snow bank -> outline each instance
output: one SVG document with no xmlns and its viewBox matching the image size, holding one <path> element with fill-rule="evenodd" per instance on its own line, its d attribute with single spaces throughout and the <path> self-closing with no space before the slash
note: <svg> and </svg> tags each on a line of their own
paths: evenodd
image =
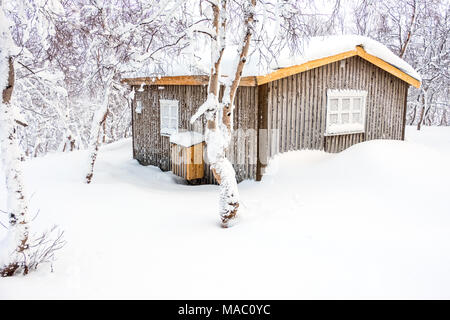
<svg viewBox="0 0 450 320">
<path fill-rule="evenodd" d="M 304 42 L 303 47 L 300 54 L 293 55 L 288 48 L 284 50 L 272 61 L 268 62 L 265 57 L 271 56 L 269 53 L 264 54 L 264 58 L 254 47 L 249 49 L 249 55 L 243 71 L 243 76 L 259 76 L 268 74 L 278 69 L 306 63 L 310 61 L 334 55 L 348 51 L 355 50 L 357 46 L 362 46 L 366 52 L 377 57 L 394 66 L 417 80 L 421 81 L 421 77 L 417 71 L 405 61 L 398 57 L 383 44 L 367 37 L 356 35 L 342 35 L 334 36 L 314 37 Z M 151 77 L 170 76 L 193 75 L 209 75 L 210 69 L 210 56 L 205 49 L 204 52 L 197 52 L 196 57 L 192 59 L 191 55 L 183 54 L 173 60 L 170 65 L 165 66 L 157 65 L 149 65 L 147 70 L 127 75 L 126 77 Z M 233 64 L 238 53 L 239 47 L 234 45 L 228 45 L 225 50 L 221 65 L 222 75 L 226 77 L 232 77 Z"/>
<path fill-rule="evenodd" d="M 239 185 L 242 211 L 240 224 L 226 231 L 219 227 L 217 212 L 218 187 L 214 185 L 189 186 L 176 183 L 174 175 L 152 166 L 142 166 L 132 159 L 130 139 L 102 147 L 97 162 L 95 181 L 90 186 L 81 182 L 87 151 L 49 155 L 24 162 L 27 187 L 31 195 L 30 212 L 41 212 L 32 223 L 32 232 L 38 232 L 54 223 L 66 231 L 67 246 L 59 253 L 52 272 L 44 267 L 28 276 L 0 280 L 0 299 L 26 298 L 127 299 L 450 299 L 450 217 L 448 200 L 450 175 L 450 128 L 424 128 L 419 133 L 408 127 L 406 142 L 379 140 L 356 145 L 339 154 L 329 154 L 319 151 L 290 152 L 277 156 L 270 164 L 268 172 L 261 182 L 245 181 Z M 217 273 L 226 266 L 240 266 L 231 281 L 225 281 Z M 124 265 L 137 258 L 145 268 L 124 272 Z M 0 213 L 0 222 L 7 223 L 7 216 Z M 6 235 L 5 229 L 0 226 L 0 240 Z M 2 194 L 4 180 L 0 178 L 0 199 Z"/>
<path fill-rule="evenodd" d="M 189 147 L 200 143 L 204 141 L 204 137 L 201 133 L 190 131 L 186 131 L 188 132 L 183 132 L 175 133 L 170 136 L 170 142 L 173 143 L 180 145 L 184 147 Z"/>
</svg>

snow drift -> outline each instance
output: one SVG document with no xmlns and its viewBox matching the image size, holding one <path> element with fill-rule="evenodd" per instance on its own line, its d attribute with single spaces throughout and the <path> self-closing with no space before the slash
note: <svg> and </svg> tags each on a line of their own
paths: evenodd
<svg viewBox="0 0 450 320">
<path fill-rule="evenodd" d="M 26 278 L 0 279 L 0 299 L 15 298 L 91 298 L 254 299 L 349 298 L 366 299 L 450 298 L 450 213 L 448 201 L 450 174 L 450 128 L 425 128 L 418 135 L 414 129 L 407 132 L 407 141 L 372 141 L 356 145 L 339 154 L 328 154 L 318 151 L 289 152 L 271 160 L 268 173 L 261 182 L 245 181 L 240 184 L 243 211 L 241 223 L 227 231 L 219 228 L 216 213 L 217 185 L 190 186 L 177 184 L 173 175 L 150 166 L 141 166 L 131 159 L 131 140 L 126 140 L 106 146 L 99 153 L 96 181 L 91 185 L 82 184 L 84 151 L 52 155 L 26 162 L 25 176 L 29 192 L 32 196 L 30 213 L 41 212 L 33 222 L 33 232 L 55 221 L 66 233 L 67 244 L 54 265 L 54 274 L 44 268 Z M 223 268 L 232 269 L 232 281 L 223 281 L 216 271 Z M 144 267 L 127 270 L 127 263 L 136 260 Z M 4 193 L 0 191 L 0 208 L 4 207 Z M 4 229 L 0 228 L 0 238 L 4 237 Z"/>
</svg>

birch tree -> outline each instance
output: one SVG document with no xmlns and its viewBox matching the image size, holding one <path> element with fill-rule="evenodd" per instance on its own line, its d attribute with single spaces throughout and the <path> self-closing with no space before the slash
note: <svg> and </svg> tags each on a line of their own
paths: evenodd
<svg viewBox="0 0 450 320">
<path fill-rule="evenodd" d="M 221 64 L 226 45 L 227 19 L 227 0 L 221 0 L 217 2 L 210 2 L 213 14 L 213 29 L 211 37 L 211 71 L 209 80 L 207 101 L 201 106 L 191 119 L 191 124 L 202 115 L 205 114 L 207 121 L 205 132 L 205 138 L 207 149 L 207 155 L 210 166 L 215 178 L 220 186 L 220 215 L 222 227 L 228 228 L 237 217 L 239 206 L 239 195 L 235 171 L 231 163 L 226 157 L 226 151 L 230 143 L 233 126 L 233 115 L 235 95 L 240 81 L 250 46 L 250 42 L 254 29 L 254 20 L 256 0 L 251 0 L 243 4 L 244 16 L 244 25 L 235 66 L 233 66 L 234 76 L 231 81 L 226 82 L 223 97 L 219 102 L 219 94 L 221 75 Z"/>
<path fill-rule="evenodd" d="M 29 252 L 29 240 L 28 209 L 27 200 L 24 191 L 21 163 L 23 157 L 18 146 L 16 134 L 16 128 L 17 124 L 15 120 L 16 111 L 10 102 L 14 87 L 14 62 L 13 57 L 17 52 L 17 48 L 13 42 L 9 28 L 10 23 L 5 16 L 3 10 L 3 1 L 0 1 L 0 88 L 2 92 L 2 101 L 0 111 L 0 140 L 2 164 L 6 177 L 6 186 L 8 194 L 7 201 L 7 210 L 9 217 L 9 230 L 6 248 L 8 253 L 13 247 L 14 253 L 8 259 L 0 264 L 0 272 L 1 276 L 9 276 L 14 274 L 18 268 L 22 268 L 24 274 L 28 273 L 28 267 L 26 263 L 20 265 L 19 261 L 27 261 Z"/>
<path fill-rule="evenodd" d="M 19 272 L 27 275 L 31 269 L 35 269 L 41 263 L 48 260 L 63 244 L 62 233 L 52 240 L 52 232 L 44 234 L 36 239 L 32 239 L 30 235 L 30 225 L 28 204 L 22 172 L 22 163 L 24 156 L 19 146 L 17 135 L 17 125 L 27 126 L 23 122 L 15 104 L 11 103 L 15 85 L 15 76 L 14 59 L 19 53 L 19 49 L 13 41 L 10 30 L 11 22 L 4 14 L 4 3 L 0 0 L 0 89 L 2 93 L 2 98 L 0 106 L 0 153 L 2 165 L 5 172 L 7 197 L 8 231 L 6 239 L 2 245 L 0 264 L 0 276 L 4 277 L 11 276 Z M 25 6 L 31 3 L 24 3 Z"/>
<path fill-rule="evenodd" d="M 177 28 L 183 15 L 182 8 L 183 0 L 165 0 L 155 5 L 144 1 L 136 1 L 133 6 L 128 6 L 122 1 L 113 2 L 105 1 L 97 1 L 93 4 L 89 4 L 90 17 L 86 23 L 90 28 L 85 31 L 90 43 L 85 54 L 93 62 L 89 67 L 87 79 L 84 85 L 96 101 L 95 96 L 103 97 L 101 102 L 93 106 L 95 110 L 89 133 L 89 159 L 85 178 L 85 182 L 89 184 L 92 180 L 94 173 L 94 168 L 100 146 L 104 141 L 106 124 L 113 111 L 114 104 L 110 103 L 119 95 L 123 95 L 127 88 L 119 82 L 123 74 L 141 68 L 146 64 L 155 63 L 157 54 L 161 51 L 170 52 L 170 50 L 179 46 L 184 35 L 179 35 Z"/>
</svg>

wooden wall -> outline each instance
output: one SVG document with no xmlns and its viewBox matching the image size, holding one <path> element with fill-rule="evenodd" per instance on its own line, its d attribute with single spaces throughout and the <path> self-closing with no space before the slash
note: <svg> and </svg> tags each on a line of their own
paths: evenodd
<svg viewBox="0 0 450 320">
<path fill-rule="evenodd" d="M 356 56 L 295 75 L 256 87 L 239 87 L 236 98 L 236 108 L 234 113 L 235 133 L 227 155 L 235 167 L 238 182 L 247 179 L 260 179 L 268 159 L 276 154 L 291 150 L 314 149 L 329 152 L 339 152 L 358 142 L 374 139 L 403 139 L 407 92 L 409 85 L 360 57 Z M 166 85 L 164 86 L 145 86 L 143 92 L 136 92 L 136 97 L 144 99 L 142 114 L 136 114 L 133 106 L 133 155 L 141 164 L 157 166 L 166 171 L 170 169 L 170 151 L 169 138 L 160 135 L 159 106 L 159 99 L 179 99 L 179 128 L 203 133 L 206 119 L 197 120 L 192 126 L 189 120 L 200 105 L 206 100 L 207 86 L 188 86 Z M 325 137 L 327 89 L 352 89 L 368 91 L 366 110 L 366 129 L 365 133 Z M 205 183 L 214 183 L 214 177 L 205 161 Z M 263 132 L 257 129 L 270 129 Z"/>
<path fill-rule="evenodd" d="M 267 151 L 268 157 L 291 150 L 312 149 L 330 152 L 339 152 L 358 142 L 374 139 L 403 139 L 404 122 L 408 84 L 361 58 L 356 56 L 275 81 L 267 84 L 267 116 L 260 112 L 268 120 L 260 126 L 273 130 L 267 136 Z M 324 136 L 326 123 L 327 89 L 351 89 L 368 91 L 366 110 L 366 133 L 332 136 Z"/>
<path fill-rule="evenodd" d="M 169 137 L 160 135 L 160 118 L 159 99 L 174 99 L 179 101 L 179 128 L 203 133 L 205 125 L 204 117 L 190 125 L 190 118 L 207 97 L 207 86 L 188 86 L 166 85 L 164 86 L 145 86 L 142 92 L 138 91 L 139 87 L 135 87 L 137 99 L 143 99 L 143 109 L 141 114 L 135 113 L 135 103 L 132 108 L 133 126 L 133 155 L 141 164 L 158 166 L 164 171 L 171 170 L 170 163 L 170 146 Z M 235 130 L 230 148 L 227 155 L 235 167 L 238 182 L 247 179 L 256 179 L 256 172 L 257 138 L 256 134 L 257 120 L 257 108 L 258 92 L 256 87 L 239 87 L 236 97 L 236 107 L 234 113 Z M 205 161 L 205 183 L 216 183 L 208 164 Z"/>
</svg>

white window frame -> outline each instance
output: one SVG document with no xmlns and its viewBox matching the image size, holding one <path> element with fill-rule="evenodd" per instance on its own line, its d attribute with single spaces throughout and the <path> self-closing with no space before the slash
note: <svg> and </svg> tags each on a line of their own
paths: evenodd
<svg viewBox="0 0 450 320">
<path fill-rule="evenodd" d="M 359 133 L 365 133 L 366 111 L 366 107 L 367 91 L 363 90 L 350 90 L 328 89 L 327 92 L 327 106 L 326 127 L 325 136 L 341 135 Z M 342 102 L 345 98 L 350 100 L 349 110 L 342 110 Z M 361 103 L 360 110 L 354 110 L 354 100 L 357 98 L 361 99 Z M 331 100 L 338 100 L 338 106 L 337 110 L 331 110 Z M 342 119 L 342 115 L 348 113 L 349 117 L 348 123 L 343 123 Z M 358 112 L 360 121 L 356 123 L 353 120 L 353 114 L 357 114 Z M 337 123 L 332 123 L 331 117 L 337 115 Z"/>
<path fill-rule="evenodd" d="M 178 132 L 178 120 L 179 102 L 178 100 L 174 100 L 160 99 L 160 134 L 163 136 L 170 136 L 170 135 Z M 167 120 L 168 125 L 164 127 L 163 123 L 163 117 L 168 119 Z M 165 113 L 169 116 L 164 116 Z"/>
</svg>

